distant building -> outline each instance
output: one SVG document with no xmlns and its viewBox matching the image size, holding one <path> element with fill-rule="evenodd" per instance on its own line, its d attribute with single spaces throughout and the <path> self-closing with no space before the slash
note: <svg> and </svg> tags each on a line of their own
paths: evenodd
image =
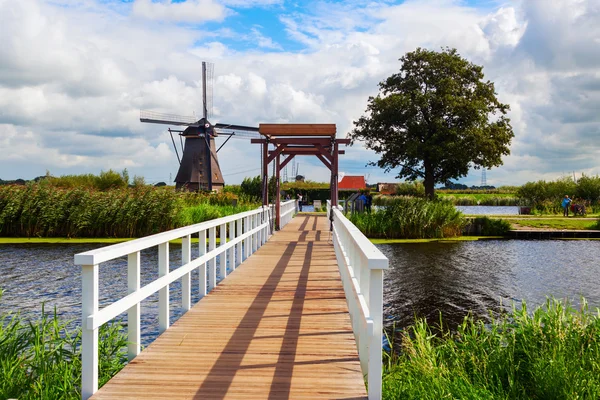
<svg viewBox="0 0 600 400">
<path fill-rule="evenodd" d="M 366 184 L 364 176 L 355 176 L 345 175 L 338 184 L 338 191 L 357 191 L 366 189 Z"/>
<path fill-rule="evenodd" d="M 398 183 L 377 183 L 377 191 L 381 194 L 388 195 L 392 195 L 396 194 Z"/>
</svg>

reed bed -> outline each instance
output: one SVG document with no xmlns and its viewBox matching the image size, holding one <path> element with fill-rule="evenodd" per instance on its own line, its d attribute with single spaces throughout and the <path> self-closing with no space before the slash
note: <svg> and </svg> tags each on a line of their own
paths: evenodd
<svg viewBox="0 0 600 400">
<path fill-rule="evenodd" d="M 442 201 L 429 201 L 424 199 L 408 197 L 397 197 L 387 202 L 386 206 L 371 213 L 353 213 L 349 218 L 365 235 L 371 238 L 385 238 L 389 239 L 402 238 L 410 239 L 437 238 L 460 236 L 466 223 L 463 216 L 450 202 Z"/>
<path fill-rule="evenodd" d="M 46 313 L 42 305 L 42 317 L 36 321 L 25 321 L 18 314 L 4 313 L 0 314 L 0 399 L 18 398 L 19 400 L 38 399 L 80 399 L 81 365 L 81 329 L 70 329 L 71 323 L 67 321 L 61 321 L 57 316 L 56 311 L 52 314 Z M 127 361 L 127 338 L 120 324 L 108 324 L 100 328 L 99 337 L 99 385 L 102 385 L 123 368 Z"/>
<path fill-rule="evenodd" d="M 466 317 L 455 332 L 444 331 L 422 319 L 416 320 L 415 324 L 399 335 L 400 344 L 392 344 L 392 351 L 384 355 L 383 399 L 392 399 L 510 399 L 600 399 L 600 310 L 590 312 L 584 300 L 581 309 L 575 310 L 569 303 L 549 298 L 545 305 L 528 314 L 525 303 L 519 310 L 513 306 L 512 312 L 493 318 L 491 324 L 475 320 L 472 316 Z"/>
<path fill-rule="evenodd" d="M 0 236 L 19 237 L 140 237 L 207 220 L 247 210 L 258 205 L 251 203 L 241 203 L 237 206 L 231 205 L 238 200 L 234 194 L 206 194 L 175 191 L 171 188 L 158 188 L 146 186 L 112 189 L 101 191 L 83 187 L 63 188 L 43 182 L 22 186 L 14 185 L 0 186 Z"/>
</svg>

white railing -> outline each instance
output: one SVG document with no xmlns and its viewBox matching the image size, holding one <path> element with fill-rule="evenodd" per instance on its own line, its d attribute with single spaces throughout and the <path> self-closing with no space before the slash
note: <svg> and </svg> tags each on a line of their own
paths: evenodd
<svg viewBox="0 0 600 400">
<path fill-rule="evenodd" d="M 98 327 L 126 311 L 128 315 L 128 352 L 130 361 L 140 353 L 140 302 L 155 293 L 159 291 L 159 333 L 164 332 L 169 326 L 169 285 L 178 279 L 182 279 L 182 308 L 187 311 L 191 308 L 191 271 L 199 269 L 199 290 L 201 298 L 217 285 L 217 266 L 216 257 L 220 255 L 220 273 L 223 279 L 227 276 L 227 258 L 232 271 L 269 239 L 269 228 L 270 208 L 264 207 L 259 209 L 193 225 L 75 255 L 75 264 L 82 267 L 82 399 L 89 399 L 98 389 Z M 128 295 L 99 310 L 99 267 L 101 263 L 123 256 L 128 256 Z M 159 278 L 140 288 L 140 251 L 158 246 L 158 266 Z M 182 238 L 182 265 L 171 272 L 169 266 L 169 241 Z M 199 235 L 199 257 L 191 260 L 191 235 Z M 220 245 L 216 247 L 216 227 L 220 227 Z M 207 231 L 209 240 L 207 249 Z"/>
<path fill-rule="evenodd" d="M 333 215 L 333 231 L 332 238 L 351 319 L 363 374 L 367 376 L 368 388 L 368 399 L 381 399 L 382 393 L 382 345 L 383 323 L 383 270 L 388 269 L 388 260 L 343 214 L 340 208 L 331 206 L 330 201 L 327 201 L 328 216 Z"/>
<path fill-rule="evenodd" d="M 296 212 L 296 200 L 290 200 L 280 204 L 280 229 L 282 229 L 286 224 L 290 222 Z"/>
</svg>

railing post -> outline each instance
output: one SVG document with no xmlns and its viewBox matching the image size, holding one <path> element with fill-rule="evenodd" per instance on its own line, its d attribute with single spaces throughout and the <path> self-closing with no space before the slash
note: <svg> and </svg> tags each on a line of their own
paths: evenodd
<svg viewBox="0 0 600 400">
<path fill-rule="evenodd" d="M 215 288 L 217 282 L 216 267 L 216 257 L 213 257 L 209 262 L 208 292 Z M 216 229 L 216 227 L 209 228 L 209 252 L 213 251 L 216 247 Z"/>
<path fill-rule="evenodd" d="M 236 269 L 242 262 L 242 242 L 241 242 L 236 245 L 236 253 L 235 265 Z M 243 218 L 239 218 L 236 222 L 236 231 L 237 237 L 241 236 L 242 234 L 242 223 Z"/>
<path fill-rule="evenodd" d="M 257 249 L 257 234 L 256 232 L 252 234 L 252 250 L 251 254 L 253 254 Z M 251 228 L 253 229 L 257 227 L 258 226 L 257 221 L 257 214 L 253 214 L 251 218 L 252 219 Z"/>
<path fill-rule="evenodd" d="M 223 251 L 220 255 L 220 266 L 221 278 L 224 279 L 227 277 L 227 251 Z M 227 228 L 226 224 L 221 224 L 220 227 L 220 243 L 219 247 L 225 246 L 227 242 L 227 231 L 226 233 Z"/>
<path fill-rule="evenodd" d="M 229 249 L 229 253 L 228 257 L 231 271 L 235 270 L 235 250 L 234 246 Z M 236 222 L 233 221 L 229 222 L 229 240 L 232 241 L 235 239 L 235 223 Z"/>
<path fill-rule="evenodd" d="M 140 345 L 141 341 L 140 336 L 140 305 L 138 302 L 137 304 L 128 309 L 128 322 L 127 326 L 128 336 L 128 357 L 129 361 L 135 358 L 140 352 Z M 140 251 L 128 255 L 128 294 L 133 293 L 140 289 Z"/>
<path fill-rule="evenodd" d="M 244 238 L 244 259 L 247 259 L 250 255 L 250 238 L 246 238 L 245 240 Z M 250 217 L 245 217 L 244 220 L 244 233 L 248 233 L 250 229 L 249 224 L 250 226 Z"/>
<path fill-rule="evenodd" d="M 167 285 L 159 290 L 159 333 L 162 333 L 168 329 L 169 325 L 169 285 Z M 165 242 L 158 246 L 158 277 L 166 276 L 169 272 L 169 243 Z"/>
<path fill-rule="evenodd" d="M 95 314 L 98 310 L 99 287 L 98 280 L 98 265 L 83 265 L 82 268 L 82 365 L 82 383 L 81 391 L 83 400 L 90 398 L 98 389 L 98 329 L 88 329 L 87 320 L 88 317 Z"/>
<path fill-rule="evenodd" d="M 186 311 L 191 310 L 191 273 L 186 273 L 182 278 L 181 288 L 182 286 L 182 308 Z M 185 265 L 191 262 L 191 235 L 188 235 L 182 238 L 182 265 Z"/>
<path fill-rule="evenodd" d="M 368 378 L 368 391 L 369 399 L 381 399 L 382 395 L 382 335 L 383 327 L 382 323 L 383 297 L 383 269 L 370 269 L 369 307 L 370 313 L 373 322 L 373 334 L 369 341 L 369 355 Z"/>
<path fill-rule="evenodd" d="M 200 299 L 206 296 L 207 292 L 207 263 L 203 263 L 203 264 L 199 266 L 199 295 Z M 207 240 L 206 230 L 199 231 L 199 255 L 200 257 L 206 254 L 206 238 Z"/>
<path fill-rule="evenodd" d="M 262 212 L 261 210 L 262 219 L 262 223 L 267 225 L 260 231 L 262 232 L 261 239 L 262 237 L 261 246 L 265 244 L 267 242 L 268 238 L 269 217 L 268 212 L 268 207 L 263 207 Z"/>
</svg>

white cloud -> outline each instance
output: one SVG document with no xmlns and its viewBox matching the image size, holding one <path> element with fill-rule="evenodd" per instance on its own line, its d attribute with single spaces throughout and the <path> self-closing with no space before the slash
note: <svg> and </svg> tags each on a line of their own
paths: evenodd
<svg viewBox="0 0 600 400">
<path fill-rule="evenodd" d="M 227 10 L 223 5 L 216 1 L 210 0 L 189 0 L 182 2 L 175 2 L 172 0 L 164 0 L 157 2 L 150 0 L 135 0 L 132 9 L 134 15 L 153 20 L 181 22 L 200 22 L 214 20 L 220 21 L 228 14 Z"/>
<path fill-rule="evenodd" d="M 377 83 L 398 70 L 400 56 L 420 46 L 438 50 L 442 46 L 456 47 L 463 56 L 485 66 L 486 77 L 494 81 L 501 100 L 511 104 L 511 117 L 516 136 L 505 166 L 488 172 L 488 181 L 516 185 L 533 178 L 554 177 L 571 170 L 599 173 L 600 52 L 599 0 L 573 0 L 550 2 L 540 0 L 510 1 L 495 9 L 476 9 L 452 0 L 409 0 L 397 5 L 390 2 L 315 2 L 303 12 L 284 7 L 282 0 L 199 0 L 183 2 L 137 0 L 131 7 L 90 0 L 60 5 L 39 0 L 0 1 L 0 146 L 0 175 L 3 179 L 41 175 L 49 168 L 54 173 L 73 173 L 128 166 L 132 174 L 145 175 L 151 180 L 168 180 L 168 174 L 176 174 L 177 162 L 166 127 L 139 123 L 139 108 L 188 115 L 201 112 L 201 60 L 215 61 L 214 107 L 215 121 L 253 125 L 262 122 L 334 122 L 341 137 L 352 129 L 352 122 L 364 112 L 368 97 L 377 93 Z M 236 7 L 264 7 L 263 11 L 277 13 L 288 32 L 288 37 L 266 36 L 262 26 L 234 27 L 226 24 L 210 32 L 202 30 L 202 22 L 226 20 Z M 257 175 L 259 149 L 239 140 L 230 142 L 219 154 L 224 174 L 230 183 L 244 178 L 241 168 Z M 369 173 L 371 182 L 392 180 L 394 175 L 363 166 L 379 157 L 356 144 L 341 159 L 340 169 L 350 174 Z M 302 173 L 312 180 L 328 181 L 328 173 L 316 159 L 299 158 Z M 285 50 L 290 39 L 305 45 L 302 51 Z M 252 47 L 244 51 L 230 44 L 236 41 Z M 480 173 L 475 171 L 468 181 L 478 183 Z"/>
</svg>

